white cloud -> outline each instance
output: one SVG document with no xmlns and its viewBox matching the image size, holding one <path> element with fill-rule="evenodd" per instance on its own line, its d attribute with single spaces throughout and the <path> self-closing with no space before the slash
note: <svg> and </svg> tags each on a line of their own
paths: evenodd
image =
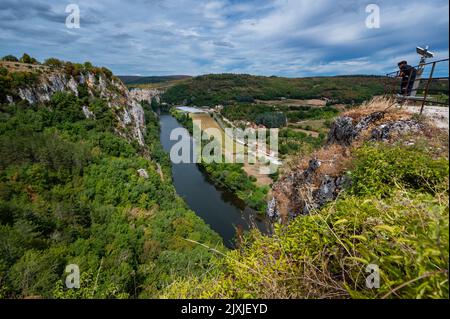
<svg viewBox="0 0 450 319">
<path fill-rule="evenodd" d="M 118 0 L 106 1 L 78 0 L 81 10 L 81 29 L 68 31 L 58 19 L 60 11 L 64 14 L 64 5 L 48 0 L 26 0 L 19 5 L 11 0 L 1 0 L 0 9 L 0 37 L 2 53 L 18 55 L 25 51 L 41 59 L 51 56 L 78 61 L 90 60 L 99 65 L 106 65 L 121 74 L 153 74 L 160 73 L 199 74 L 213 72 L 235 72 L 271 75 L 302 76 L 318 74 L 383 73 L 394 68 L 398 59 L 418 60 L 414 52 L 415 45 L 430 45 L 431 49 L 448 56 L 448 2 L 444 0 L 426 1 L 421 0 L 377 1 L 381 9 L 381 29 L 369 29 L 365 28 L 365 3 L 355 0 L 336 1 L 326 0 L 132 0 L 126 3 Z"/>
</svg>

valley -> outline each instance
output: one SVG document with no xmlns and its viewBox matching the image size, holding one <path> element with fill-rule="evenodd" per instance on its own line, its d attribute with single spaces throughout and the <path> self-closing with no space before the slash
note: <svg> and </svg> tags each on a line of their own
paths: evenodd
<svg viewBox="0 0 450 319">
<path fill-rule="evenodd" d="M 0 69 L 0 252 L 0 298 L 375 298 L 448 297 L 447 269 L 448 265 L 448 107 L 432 108 L 421 117 L 412 106 L 402 107 L 382 94 L 382 77 L 330 77 L 294 79 L 233 74 L 207 75 L 190 78 L 149 78 L 150 83 L 124 83 L 107 68 L 50 58 L 42 63 L 2 62 Z M 214 128 L 222 134 L 218 146 L 222 162 L 173 163 L 169 153 L 177 141 L 170 138 L 173 130 L 182 129 L 191 144 L 204 146 L 213 141 L 211 135 L 198 141 L 192 138 L 197 120 L 203 131 Z M 256 129 L 278 129 L 279 157 L 262 152 L 259 142 L 254 145 L 224 134 L 226 128 Z M 227 162 L 223 160 L 235 157 L 237 143 L 247 152 L 276 161 L 277 170 L 269 174 L 261 173 L 262 164 Z M 367 290 L 361 273 L 366 266 L 374 263 L 383 268 L 383 282 L 378 290 Z M 80 265 L 82 289 L 72 290 L 64 286 L 66 264 Z M 231 152 L 224 146 L 234 144 Z"/>
</svg>

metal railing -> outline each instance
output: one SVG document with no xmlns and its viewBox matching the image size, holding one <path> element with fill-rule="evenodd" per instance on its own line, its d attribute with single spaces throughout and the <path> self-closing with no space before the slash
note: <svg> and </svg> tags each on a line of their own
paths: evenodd
<svg viewBox="0 0 450 319">
<path fill-rule="evenodd" d="M 385 90 L 385 94 L 393 96 L 397 99 L 405 103 L 408 101 L 419 102 L 421 103 L 421 108 L 420 113 L 422 114 L 426 104 L 429 103 L 440 105 L 449 105 L 449 67 L 448 69 L 449 58 L 439 60 L 420 64 L 415 67 L 417 74 L 415 78 L 408 77 L 407 82 L 400 78 L 400 71 L 393 72 L 386 74 Z"/>
</svg>

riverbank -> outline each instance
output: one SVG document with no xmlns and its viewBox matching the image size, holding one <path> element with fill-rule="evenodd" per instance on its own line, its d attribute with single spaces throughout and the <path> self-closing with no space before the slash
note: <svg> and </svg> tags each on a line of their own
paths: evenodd
<svg viewBox="0 0 450 319">
<path fill-rule="evenodd" d="M 215 185 L 225 188 L 233 193 L 247 204 L 251 208 L 257 211 L 260 216 L 264 216 L 266 211 L 267 205 L 268 194 L 270 190 L 270 185 L 262 186 L 258 186 L 256 183 L 256 178 L 248 175 L 243 168 L 243 164 L 233 163 L 206 163 L 203 161 L 199 164 L 206 171 Z M 192 135 L 193 132 L 193 123 L 192 119 L 189 115 L 176 110 L 172 110 L 171 114 L 177 119 L 179 123 L 185 127 Z"/>
</svg>

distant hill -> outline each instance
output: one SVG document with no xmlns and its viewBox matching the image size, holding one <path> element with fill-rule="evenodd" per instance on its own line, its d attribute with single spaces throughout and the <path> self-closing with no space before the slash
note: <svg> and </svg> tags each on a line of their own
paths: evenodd
<svg viewBox="0 0 450 319">
<path fill-rule="evenodd" d="M 347 104 L 360 103 L 376 95 L 382 95 L 385 90 L 386 78 L 377 76 L 347 76 L 325 77 L 293 78 L 255 76 L 244 74 L 211 74 L 192 78 L 168 88 L 164 96 L 164 100 L 169 103 L 184 103 L 194 105 L 207 105 L 226 104 L 236 102 L 251 102 L 255 99 L 264 100 L 271 100 L 283 98 L 298 99 L 327 99 L 335 103 L 343 103 Z"/>
<path fill-rule="evenodd" d="M 169 81 L 181 80 L 191 78 L 190 76 L 184 75 L 159 76 L 130 76 L 124 75 L 122 76 L 118 76 L 122 81 L 124 84 L 129 85 L 149 84 L 158 83 L 171 82 Z"/>
</svg>

